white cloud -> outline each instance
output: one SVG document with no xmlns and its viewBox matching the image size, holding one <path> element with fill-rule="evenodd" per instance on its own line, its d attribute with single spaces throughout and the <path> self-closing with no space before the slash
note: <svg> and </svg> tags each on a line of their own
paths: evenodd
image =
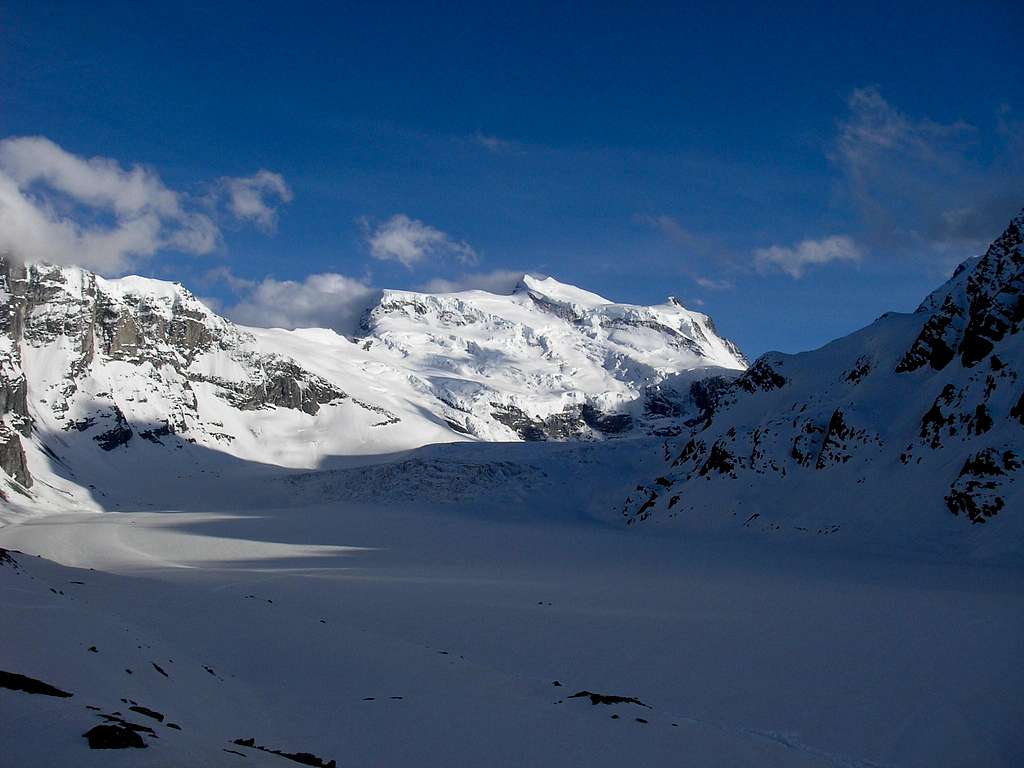
<svg viewBox="0 0 1024 768">
<path fill-rule="evenodd" d="M 489 151 L 497 154 L 513 151 L 517 146 L 515 143 L 495 136 L 481 133 L 473 134 L 473 141 Z"/>
<path fill-rule="evenodd" d="M 209 309 L 214 313 L 223 315 L 223 303 L 219 298 L 203 295 L 197 295 L 197 298 Z"/>
<path fill-rule="evenodd" d="M 703 288 L 716 291 L 726 290 L 730 290 L 735 287 L 734 283 L 728 280 L 711 278 L 699 276 L 694 279 L 697 284 Z"/>
<path fill-rule="evenodd" d="M 205 273 L 202 281 L 207 284 L 219 282 L 241 297 L 236 303 L 223 309 L 223 315 L 242 324 L 258 327 L 306 328 L 313 327 L 329 328 L 348 336 L 359 336 L 359 322 L 365 312 L 379 299 L 381 291 L 370 284 L 368 279 L 359 279 L 336 273 L 311 274 L 300 281 L 280 280 L 270 277 L 257 281 L 240 278 L 227 267 L 218 267 Z M 496 269 L 494 272 L 467 274 L 453 280 L 435 279 L 420 287 L 423 292 L 442 293 L 478 289 L 504 294 L 511 293 L 523 276 L 523 272 Z"/>
<path fill-rule="evenodd" d="M 808 266 L 824 264 L 835 261 L 859 261 L 863 254 L 851 238 L 843 235 L 835 235 L 819 240 L 805 240 L 791 247 L 775 245 L 767 248 L 755 249 L 754 255 L 757 268 L 763 272 L 778 269 L 796 279 L 802 278 Z"/>
<path fill-rule="evenodd" d="M 697 239 L 691 232 L 683 227 L 674 217 L 663 214 L 659 215 L 637 214 L 632 218 L 635 222 L 655 229 L 669 240 L 677 245 L 683 245 L 692 246 Z"/>
<path fill-rule="evenodd" d="M 330 328 L 345 335 L 356 335 L 358 323 L 363 313 L 376 299 L 379 293 L 364 281 L 333 273 L 311 274 L 301 281 L 279 281 L 269 277 L 254 285 L 240 302 L 226 310 L 225 314 L 232 319 L 243 324 L 260 327 L 279 327 L 291 329 L 309 327 Z"/>
<path fill-rule="evenodd" d="M 236 303 L 223 309 L 223 315 L 242 324 L 258 327 L 306 328 L 311 327 L 329 328 L 348 336 L 359 336 L 358 324 L 364 313 L 379 299 L 381 291 L 373 287 L 367 278 L 359 279 L 336 273 L 312 274 L 299 281 L 281 280 L 269 277 L 258 282 L 238 277 L 227 267 L 218 267 L 205 273 L 202 281 L 207 284 L 219 282 L 241 297 Z M 451 280 L 437 278 L 418 288 L 423 292 L 444 293 L 476 289 L 502 294 L 510 294 L 525 274 L 520 271 L 496 270 L 492 272 L 466 274 Z"/>
<path fill-rule="evenodd" d="M 126 171 L 114 160 L 100 157 L 85 159 L 67 152 L 45 137 L 18 137 L 0 141 L 0 169 L 22 189 L 39 182 L 84 204 L 98 208 L 108 208 L 122 215 L 137 215 L 149 211 L 168 217 L 178 217 L 182 214 L 177 194 L 167 188 L 154 172 L 137 165 Z"/>
<path fill-rule="evenodd" d="M 455 241 L 445 233 L 425 223 L 402 214 L 397 214 L 370 231 L 368 224 L 364 221 L 370 252 L 373 257 L 380 260 L 398 261 L 408 268 L 433 256 L 452 255 L 462 263 L 475 264 L 479 258 L 474 249 L 463 241 Z"/>
<path fill-rule="evenodd" d="M 205 272 L 200 278 L 203 283 L 208 285 L 214 283 L 224 283 L 233 293 L 240 294 L 250 291 L 257 285 L 257 281 L 252 280 L 236 276 L 231 268 L 226 266 L 219 266 Z"/>
<path fill-rule="evenodd" d="M 847 99 L 849 114 L 841 125 L 837 144 L 838 150 L 844 162 L 857 171 L 876 162 L 878 153 L 896 150 L 909 155 L 922 156 L 932 160 L 937 159 L 936 142 L 973 132 L 973 127 L 962 121 L 944 125 L 927 119 L 915 120 L 899 111 L 888 102 L 876 87 L 856 88 Z"/>
<path fill-rule="evenodd" d="M 990 137 L 963 120 L 941 123 L 927 118 L 908 115 L 886 100 L 877 87 L 854 89 L 847 101 L 848 112 L 840 124 L 831 157 L 843 173 L 843 189 L 866 224 L 866 235 L 890 251 L 903 250 L 914 253 L 950 254 L 956 261 L 978 250 L 1002 230 L 1008 218 L 1019 208 L 1021 159 L 1013 157 L 1018 134 L 1005 119 L 1006 109 L 998 111 L 998 130 Z M 986 152 L 977 152 L 988 143 L 997 150 L 993 158 L 986 157 Z"/>
<path fill-rule="evenodd" d="M 0 140 L 0 252 L 25 260 L 78 265 L 106 273 L 121 272 L 136 260 L 167 249 L 194 254 L 206 254 L 216 249 L 222 240 L 215 209 L 167 187 L 155 172 L 138 164 L 126 169 L 115 160 L 101 157 L 85 158 L 70 153 L 45 137 L 19 137 Z M 249 179 L 235 180 L 255 185 L 258 202 L 268 190 L 288 199 L 276 184 L 285 182 L 277 175 L 262 171 Z M 248 205 L 243 193 L 236 207 L 234 194 L 228 204 L 259 224 L 266 220 L 266 213 Z"/>
<path fill-rule="evenodd" d="M 447 293 L 471 290 L 482 290 L 497 294 L 510 294 L 522 280 L 525 272 L 519 271 L 499 269 L 490 272 L 465 274 L 453 279 L 436 278 L 419 287 L 423 292 L 432 293 Z"/>
<path fill-rule="evenodd" d="M 734 289 L 735 285 L 733 281 L 725 278 L 713 278 L 700 273 L 713 272 L 718 273 L 725 272 L 734 273 L 748 268 L 746 254 L 739 260 L 732 249 L 712 236 L 691 231 L 676 218 L 666 214 L 634 214 L 632 218 L 634 223 L 647 227 L 659 233 L 682 258 L 679 263 L 680 270 L 701 287 L 707 290 L 721 291 Z"/>
<path fill-rule="evenodd" d="M 115 161 L 105 158 L 85 159 L 69 153 L 44 137 L 25 137 L 0 140 L 0 251 L 25 259 L 79 264 L 104 271 L 121 270 L 131 257 L 143 257 L 167 247 L 198 254 L 211 252 L 219 243 L 219 232 L 209 216 L 184 210 L 180 196 L 166 187 L 155 173 L 138 165 L 126 170 Z"/>
<path fill-rule="evenodd" d="M 293 200 L 293 193 L 281 175 L 261 168 L 255 175 L 247 177 L 225 177 L 221 181 L 227 196 L 227 205 L 236 218 L 252 222 L 265 231 L 273 231 L 276 226 L 277 210 L 267 201 L 275 198 L 285 204 Z"/>
</svg>

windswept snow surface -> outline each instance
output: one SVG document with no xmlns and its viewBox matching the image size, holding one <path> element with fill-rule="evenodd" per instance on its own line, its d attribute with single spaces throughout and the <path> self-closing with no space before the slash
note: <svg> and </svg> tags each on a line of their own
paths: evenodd
<svg viewBox="0 0 1024 768">
<path fill-rule="evenodd" d="M 1024 753 L 1020 726 L 1022 574 L 1017 567 L 868 555 L 845 551 L 827 539 L 808 543 L 683 537 L 678 530 L 613 525 L 606 509 L 624 475 L 642 475 L 649 450 L 633 442 L 440 446 L 379 460 L 352 460 L 315 473 L 240 464 L 176 469 L 174 479 L 125 482 L 114 513 L 51 515 L 0 529 L 0 547 L 22 551 L 0 567 L 0 669 L 40 680 L 75 695 L 56 698 L 0 688 L 5 766 L 289 765 L 280 757 L 230 742 L 239 739 L 348 766 L 462 765 L 871 766 L 1016 765 Z M 144 750 L 90 751 L 82 734 L 111 713 L 154 729 Z M 638 699 L 641 703 L 593 704 L 581 691 Z M 163 724 L 127 708 L 133 705 L 160 712 Z"/>
</svg>

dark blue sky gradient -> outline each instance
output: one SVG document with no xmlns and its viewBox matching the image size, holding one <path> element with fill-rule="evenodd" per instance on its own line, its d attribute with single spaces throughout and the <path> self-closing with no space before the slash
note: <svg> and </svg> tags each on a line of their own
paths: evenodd
<svg viewBox="0 0 1024 768">
<path fill-rule="evenodd" d="M 241 277 L 301 279 L 309 273 L 335 271 L 391 287 L 410 287 L 466 271 L 451 260 L 407 268 L 370 259 L 357 220 L 406 213 L 470 243 L 481 255 L 478 271 L 512 268 L 546 272 L 618 300 L 648 303 L 672 294 L 708 314 L 748 352 L 805 349 L 855 329 L 887 309 L 910 310 L 958 258 L 972 254 L 973 240 L 904 242 L 880 232 L 835 154 L 853 90 L 874 86 L 893 109 L 918 126 L 969 123 L 969 135 L 935 162 L 950 164 L 935 200 L 885 178 L 872 193 L 906 215 L 902 227 L 921 232 L 948 207 L 982 206 L 994 222 L 1024 204 L 1007 168 L 1018 168 L 1016 134 L 1024 115 L 1024 20 L 1016 3 L 790 4 L 538 4 L 146 3 L 46 3 L 5 2 L 0 10 L 0 136 L 43 134 L 72 152 L 149 165 L 173 188 L 189 190 L 213 178 L 267 168 L 281 173 L 296 193 L 273 236 L 227 227 L 225 249 L 202 258 L 166 252 L 137 265 L 136 271 L 196 283 L 209 268 L 226 264 Z M 810 267 L 802 278 L 754 269 L 754 249 L 847 234 L 862 248 L 863 260 Z M 691 235 L 684 243 L 649 224 L 655 216 L 669 216 Z M 728 282 L 730 289 L 708 290 L 696 278 Z M 507 142 L 496 152 L 482 145 L 481 135 Z M 231 301 L 224 285 L 198 290 Z"/>
</svg>

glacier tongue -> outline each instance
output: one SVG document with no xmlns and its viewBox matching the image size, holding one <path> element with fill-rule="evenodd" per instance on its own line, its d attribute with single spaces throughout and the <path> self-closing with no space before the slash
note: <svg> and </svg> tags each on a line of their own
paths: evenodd
<svg viewBox="0 0 1024 768">
<path fill-rule="evenodd" d="M 283 330 L 240 327 L 217 315 L 180 284 L 138 277 L 106 279 L 80 269 L 0 261 L 0 491 L 5 497 L 79 505 L 94 501 L 80 488 L 114 467 L 123 473 L 218 453 L 240 460 L 290 467 L 316 467 L 328 456 L 389 453 L 437 442 L 592 439 L 678 432 L 680 419 L 700 410 L 691 384 L 707 377 L 726 380 L 745 369 L 744 357 L 732 343 L 718 336 L 709 318 L 672 300 L 654 307 L 619 304 L 557 280 L 526 275 L 509 296 L 477 291 L 442 294 L 386 290 L 363 317 L 360 337 L 348 338 L 326 329 Z"/>
</svg>

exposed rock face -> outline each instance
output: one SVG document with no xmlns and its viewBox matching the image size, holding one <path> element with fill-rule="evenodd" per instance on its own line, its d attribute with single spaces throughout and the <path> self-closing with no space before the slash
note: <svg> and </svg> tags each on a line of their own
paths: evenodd
<svg viewBox="0 0 1024 768">
<path fill-rule="evenodd" d="M 0 425 L 0 468 L 22 486 L 26 488 L 31 487 L 33 480 L 27 466 L 25 454 L 19 435 L 5 425 Z M 0 490 L 0 498 L 3 498 L 3 492 Z"/>
<path fill-rule="evenodd" d="M 48 408 L 47 421 L 63 430 L 85 433 L 106 452 L 129 444 L 138 427 L 140 411 L 148 411 L 145 424 L 157 423 L 139 433 L 152 443 L 173 436 L 188 441 L 231 438 L 198 409 L 194 387 L 209 384 L 216 396 L 235 408 L 252 410 L 276 406 L 315 415 L 322 406 L 348 397 L 343 390 L 288 359 L 254 349 L 250 335 L 211 312 L 182 286 L 137 278 L 109 281 L 82 270 L 35 264 L 25 265 L 0 257 L 0 469 L 24 488 L 33 486 L 22 440 L 31 436 L 35 420 L 30 413 L 29 379 L 43 390 L 31 393 L 36 408 Z M 227 369 L 227 375 L 209 371 Z"/>
<path fill-rule="evenodd" d="M 897 366 L 897 372 L 914 371 L 927 364 L 935 370 L 941 370 L 958 355 L 964 367 L 971 368 L 988 356 L 996 344 L 1008 334 L 1016 333 L 1024 316 L 1024 254 L 1022 250 L 1024 219 L 1018 216 L 980 259 L 968 261 L 961 265 L 951 281 L 927 298 L 917 311 L 929 315 L 918 337 Z"/>
<path fill-rule="evenodd" d="M 738 388 L 750 393 L 762 391 L 767 392 L 783 387 L 787 380 L 774 369 L 767 358 L 762 357 L 756 361 L 754 365 L 745 372 L 736 383 Z"/>
<path fill-rule="evenodd" d="M 678 432 L 678 418 L 700 412 L 691 383 L 717 373 L 730 379 L 744 369 L 747 361 L 732 342 L 718 336 L 710 317 L 686 310 L 675 298 L 653 308 L 620 304 L 556 281 L 526 276 L 509 296 L 474 291 L 441 295 L 387 290 L 362 319 L 361 328 L 369 346 L 420 372 L 417 378 L 422 390 L 441 403 L 445 420 L 459 430 L 487 440 L 540 440 L 599 439 L 626 434 L 668 435 Z"/>
<path fill-rule="evenodd" d="M 717 336 L 709 317 L 685 310 L 675 299 L 654 308 L 619 304 L 553 280 L 528 277 L 510 296 L 473 291 L 443 295 L 384 290 L 362 320 L 363 338 L 349 339 L 330 331 L 241 328 L 215 314 L 181 285 L 137 277 L 105 279 L 80 269 L 0 260 L 0 492 L 49 493 L 61 504 L 72 496 L 53 485 L 92 486 L 98 465 L 110 469 L 107 484 L 120 483 L 117 473 L 165 463 L 159 452 L 195 446 L 249 461 L 311 467 L 330 454 L 399 450 L 447 440 L 597 440 L 637 434 L 677 435 L 680 418 L 703 418 L 719 390 L 746 365 L 733 344 Z M 700 385 L 712 375 L 719 384 Z M 87 464 L 86 476 L 74 471 Z"/>
<path fill-rule="evenodd" d="M 21 438 L 30 434 L 32 423 L 28 410 L 27 395 L 27 381 L 21 366 L 20 348 L 18 343 L 24 323 L 28 286 L 25 267 L 8 263 L 0 256 L 0 468 L 24 488 L 31 487 L 33 481 L 28 469 Z"/>
<path fill-rule="evenodd" d="M 582 439 L 595 433 L 610 436 L 621 434 L 629 431 L 632 427 L 632 417 L 627 414 L 605 414 L 589 403 L 578 406 L 570 406 L 563 411 L 543 418 L 532 417 L 514 405 L 504 405 L 500 403 L 492 403 L 492 418 L 513 430 L 523 441 L 536 441 Z"/>
<path fill-rule="evenodd" d="M 86 738 L 91 749 L 124 749 L 128 748 L 141 749 L 148 747 L 141 735 L 127 726 L 115 724 L 103 724 L 95 726 L 82 735 Z"/>
<path fill-rule="evenodd" d="M 968 458 L 945 498 L 947 506 L 954 515 L 964 514 L 973 522 L 985 522 L 987 518 L 993 517 L 1005 507 L 1004 492 L 1004 485 L 1009 477 L 1022 467 L 1017 455 L 1011 449 L 1000 452 L 989 447 Z"/>
<path fill-rule="evenodd" d="M 742 375 L 723 386 L 707 407 L 707 419 L 691 424 L 668 449 L 669 471 L 633 493 L 622 511 L 629 524 L 656 517 L 683 525 L 740 525 L 767 531 L 836 532 L 838 520 L 885 520 L 887 525 L 922 525 L 922 537 L 941 524 L 984 523 L 1024 509 L 1024 481 L 1020 457 L 1024 452 L 1024 333 L 1023 214 L 1014 219 L 982 257 L 969 260 L 912 315 L 886 315 L 867 328 L 813 352 L 798 355 L 766 354 Z"/>
</svg>

